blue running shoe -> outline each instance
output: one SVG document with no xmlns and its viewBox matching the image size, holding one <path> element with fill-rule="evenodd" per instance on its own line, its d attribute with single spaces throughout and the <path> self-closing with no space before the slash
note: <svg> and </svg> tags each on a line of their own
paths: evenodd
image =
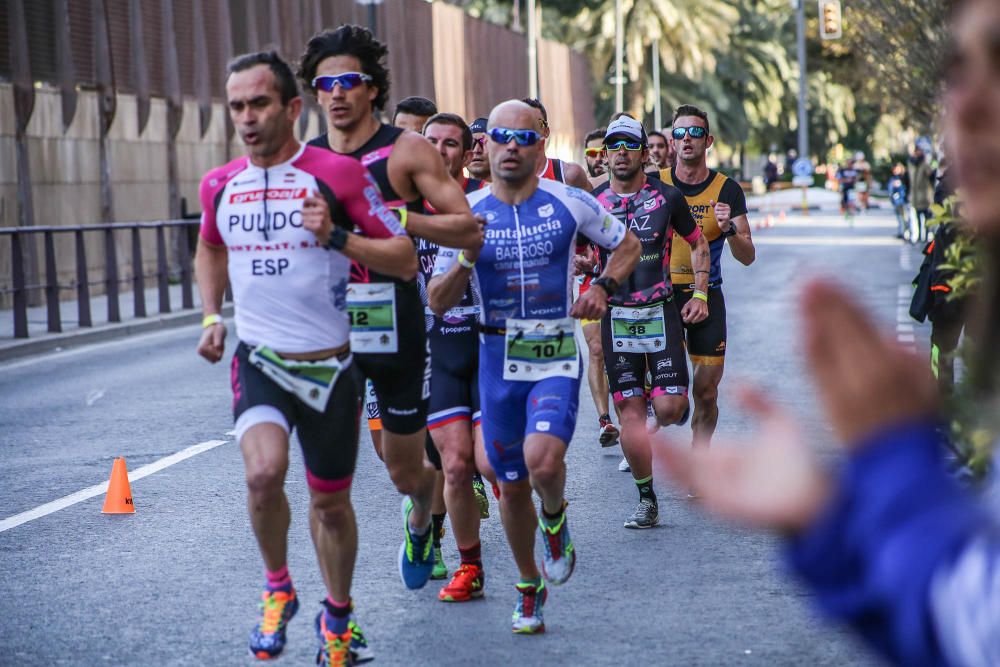
<svg viewBox="0 0 1000 667">
<path fill-rule="evenodd" d="M 565 511 L 566 505 L 564 500 L 563 512 L 557 525 L 550 526 L 539 516 L 539 529 L 542 535 L 543 555 L 541 566 L 542 573 L 546 580 L 554 585 L 559 585 L 566 582 L 570 578 L 575 566 L 575 549 L 568 530 Z"/>
<path fill-rule="evenodd" d="M 294 589 L 287 590 L 264 591 L 259 606 L 262 616 L 260 621 L 251 633 L 249 646 L 251 654 L 258 659 L 266 660 L 278 657 L 285 647 L 287 624 L 295 614 L 299 605 Z"/>
<path fill-rule="evenodd" d="M 407 497 L 403 499 L 402 508 L 404 531 L 404 539 L 399 550 L 399 565 L 400 575 L 405 586 L 410 589 L 419 589 L 425 586 L 431 575 L 434 567 L 434 556 L 432 546 L 432 530 L 430 525 L 423 536 L 413 535 L 410 529 L 409 517 L 413 509 L 411 498 Z"/>
</svg>

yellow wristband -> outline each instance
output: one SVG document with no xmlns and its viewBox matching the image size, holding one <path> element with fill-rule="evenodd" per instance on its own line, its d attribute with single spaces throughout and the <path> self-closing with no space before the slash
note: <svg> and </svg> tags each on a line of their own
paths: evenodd
<svg viewBox="0 0 1000 667">
<path fill-rule="evenodd" d="M 467 269 L 472 269 L 476 263 L 470 261 L 465 258 L 464 251 L 460 251 L 457 260 L 460 266 Z"/>
<path fill-rule="evenodd" d="M 202 321 L 202 327 L 207 328 L 216 324 L 223 324 L 223 319 L 220 314 L 216 313 L 205 316 Z"/>
<path fill-rule="evenodd" d="M 405 228 L 407 224 L 408 210 L 405 206 L 394 209 L 399 217 L 401 227 Z"/>
<path fill-rule="evenodd" d="M 694 290 L 693 294 L 693 298 L 699 299 L 706 303 L 707 303 L 708 299 L 707 295 L 705 292 L 698 290 Z"/>
</svg>

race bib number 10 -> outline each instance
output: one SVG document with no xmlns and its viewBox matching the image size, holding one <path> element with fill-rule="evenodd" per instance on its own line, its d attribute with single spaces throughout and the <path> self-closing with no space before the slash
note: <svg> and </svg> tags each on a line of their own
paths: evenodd
<svg viewBox="0 0 1000 667">
<path fill-rule="evenodd" d="M 351 324 L 350 343 L 353 352 L 390 354 L 399 351 L 396 318 L 395 286 L 391 283 L 350 283 L 347 293 L 347 308 Z"/>
<path fill-rule="evenodd" d="M 563 376 L 575 378 L 579 375 L 579 358 L 574 335 L 574 321 L 571 317 L 552 320 L 532 320 L 508 319 L 505 339 L 504 380 L 535 381 L 554 376 Z"/>
<path fill-rule="evenodd" d="M 614 352 L 651 353 L 662 351 L 665 347 L 664 303 L 660 303 L 647 307 L 611 307 L 612 339 Z"/>
</svg>

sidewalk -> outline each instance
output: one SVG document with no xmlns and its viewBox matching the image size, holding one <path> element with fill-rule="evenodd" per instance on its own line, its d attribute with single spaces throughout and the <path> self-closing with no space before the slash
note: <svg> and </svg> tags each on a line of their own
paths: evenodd
<svg viewBox="0 0 1000 667">
<path fill-rule="evenodd" d="M 147 317 L 135 317 L 133 292 L 129 291 L 119 294 L 119 310 L 121 321 L 117 323 L 108 323 L 108 298 L 104 295 L 94 296 L 90 298 L 92 327 L 80 327 L 78 317 L 78 302 L 74 300 L 61 301 L 60 306 L 62 333 L 48 333 L 47 309 L 45 305 L 29 307 L 28 314 L 29 338 L 14 338 L 14 310 L 0 310 L 0 362 L 73 346 L 104 341 L 146 332 L 182 326 L 197 325 L 202 318 L 200 297 L 196 285 L 193 291 L 194 309 L 182 309 L 181 284 L 169 285 L 171 313 L 159 314 L 158 288 L 154 287 L 145 290 Z M 223 309 L 224 316 L 232 316 L 232 307 L 229 303 Z"/>
<path fill-rule="evenodd" d="M 802 211 L 802 188 L 790 188 L 761 195 L 751 195 L 747 196 L 748 209 L 753 213 L 764 214 L 777 214 L 783 211 L 790 214 Z M 840 211 L 841 194 L 824 188 L 812 187 L 807 190 L 807 201 L 809 210 Z M 873 207 L 883 208 L 888 207 L 887 199 L 881 197 L 871 196 L 871 203 Z"/>
</svg>

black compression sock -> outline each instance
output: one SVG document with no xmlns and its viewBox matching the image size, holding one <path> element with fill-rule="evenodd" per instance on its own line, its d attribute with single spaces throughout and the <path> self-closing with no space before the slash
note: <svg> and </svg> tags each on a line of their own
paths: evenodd
<svg viewBox="0 0 1000 667">
<path fill-rule="evenodd" d="M 432 514 L 433 533 L 432 531 L 433 539 L 433 547 L 440 547 L 442 538 L 444 534 L 444 523 L 446 516 L 445 512 L 440 514 Z"/>
<path fill-rule="evenodd" d="M 641 480 L 634 480 L 638 488 L 640 496 L 640 500 L 646 499 L 650 500 L 654 505 L 658 502 L 652 484 L 653 479 L 652 474 L 646 478 Z"/>
</svg>

